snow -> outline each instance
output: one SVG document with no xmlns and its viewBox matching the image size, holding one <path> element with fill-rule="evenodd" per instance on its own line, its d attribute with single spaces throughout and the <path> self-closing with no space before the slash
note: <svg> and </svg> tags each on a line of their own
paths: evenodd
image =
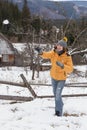
<svg viewBox="0 0 87 130">
<path fill-rule="evenodd" d="M 76 97 L 70 98 L 63 98 L 64 106 L 64 116 L 60 117 L 56 117 L 54 114 L 54 98 L 49 98 L 41 99 L 37 98 L 32 101 L 26 102 L 18 102 L 14 103 L 13 101 L 0 100 L 0 129 L 3 130 L 59 130 L 65 130 L 63 129 L 70 130 L 83 130 L 87 129 L 87 97 L 83 97 L 74 98 Z M 21 76 L 20 78 L 20 74 L 24 74 L 24 75 L 29 83 L 34 84 L 34 83 L 41 84 L 51 84 L 50 74 L 49 71 L 45 71 L 41 72 L 39 78 L 37 76 L 37 72 L 35 72 L 35 80 L 31 80 L 32 74 L 32 72 L 29 67 L 23 68 L 25 67 L 1 67 L 0 70 L 0 81 L 8 81 L 17 83 L 21 83 L 23 82 Z M 0 84 L 0 95 L 4 95 L 23 96 L 32 96 L 28 89 L 23 87 L 8 85 Z M 85 66 L 74 66 L 74 69 L 77 70 L 78 74 L 77 73 L 73 73 L 69 75 L 66 81 L 66 83 L 72 83 L 70 82 L 76 83 L 87 82 L 86 71 L 87 73 L 87 65 L 83 65 Z M 52 86 L 46 86 L 32 85 L 32 87 L 38 96 L 47 95 L 53 95 Z M 82 93 L 86 94 L 87 92 L 87 88 L 69 88 L 65 87 L 62 94 L 77 94 Z M 25 48 L 27 44 L 15 43 L 17 44 L 13 44 L 16 49 L 21 53 Z"/>
<path fill-rule="evenodd" d="M 12 43 L 15 49 L 16 48 L 17 49 L 19 53 L 23 52 L 26 47 L 26 43 Z"/>
<path fill-rule="evenodd" d="M 0 53 L 1 55 L 6 54 L 13 54 L 13 52 L 6 41 L 1 39 L 0 40 Z"/>
<path fill-rule="evenodd" d="M 69 97 L 67 98 L 63 98 L 64 106 L 64 111 L 63 109 L 64 115 L 65 116 L 60 117 L 56 117 L 54 114 L 54 98 L 49 98 L 41 99 L 37 98 L 32 101 L 26 102 L 22 102 L 12 103 L 13 101 L 0 100 L 0 129 L 3 130 L 59 130 L 86 130 L 87 128 L 87 97 Z M 28 82 L 32 83 L 36 83 L 51 84 L 50 76 L 49 71 L 46 71 L 40 72 L 40 76 L 41 77 L 37 78 L 37 73 L 35 73 L 35 80 L 31 80 L 32 74 L 32 73 L 29 68 L 30 67 L 25 68 L 21 67 L 1 67 L 0 70 L 0 80 L 3 81 L 7 81 L 19 83 L 23 82 L 20 76 L 20 74 L 24 74 Z M 1 95 L 5 95 L 26 96 L 31 96 L 28 89 L 16 86 L 6 85 L 1 84 L 0 87 L 0 93 Z M 87 66 L 85 65 L 83 66 L 75 66 L 73 67 L 79 71 L 80 71 L 80 76 L 77 75 L 73 73 L 69 76 L 66 82 L 66 83 L 73 82 L 87 82 L 87 77 L 85 77 L 85 73 L 87 69 Z M 32 85 L 32 87 L 38 95 L 53 95 L 52 88 L 51 86 L 41 86 L 37 85 L 37 86 Z M 63 94 L 87 93 L 87 88 L 69 88 L 65 87 L 63 91 Z"/>
<path fill-rule="evenodd" d="M 8 25 L 9 23 L 9 21 L 7 19 L 3 21 L 3 24 Z"/>
</svg>

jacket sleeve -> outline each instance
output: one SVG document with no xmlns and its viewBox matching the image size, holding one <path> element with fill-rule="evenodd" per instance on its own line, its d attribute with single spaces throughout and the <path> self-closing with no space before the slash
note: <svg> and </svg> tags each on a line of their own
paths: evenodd
<svg viewBox="0 0 87 130">
<path fill-rule="evenodd" d="M 68 56 L 66 64 L 64 64 L 64 70 L 67 74 L 71 74 L 69 73 L 73 72 L 73 64 L 71 56 Z"/>
<path fill-rule="evenodd" d="M 47 52 L 43 52 L 40 56 L 45 59 L 51 59 L 54 53 L 53 49 L 52 51 Z"/>
</svg>

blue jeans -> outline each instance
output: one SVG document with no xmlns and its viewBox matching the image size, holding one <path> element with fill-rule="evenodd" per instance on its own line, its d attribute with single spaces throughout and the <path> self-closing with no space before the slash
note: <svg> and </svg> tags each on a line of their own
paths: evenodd
<svg viewBox="0 0 87 130">
<path fill-rule="evenodd" d="M 63 110 L 63 103 L 61 94 L 65 84 L 65 80 L 54 80 L 52 77 L 52 83 L 53 91 L 55 99 L 55 113 L 57 110 L 60 114 L 60 116 L 62 116 Z"/>
</svg>

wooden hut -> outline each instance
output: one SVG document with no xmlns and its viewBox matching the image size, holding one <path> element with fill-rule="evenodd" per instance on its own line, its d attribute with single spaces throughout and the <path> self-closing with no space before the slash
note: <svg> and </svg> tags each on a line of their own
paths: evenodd
<svg viewBox="0 0 87 130">
<path fill-rule="evenodd" d="M 3 65 L 16 65 L 18 60 L 16 59 L 20 56 L 19 55 L 17 51 L 13 46 L 11 42 L 1 33 L 0 34 L 0 66 Z"/>
</svg>

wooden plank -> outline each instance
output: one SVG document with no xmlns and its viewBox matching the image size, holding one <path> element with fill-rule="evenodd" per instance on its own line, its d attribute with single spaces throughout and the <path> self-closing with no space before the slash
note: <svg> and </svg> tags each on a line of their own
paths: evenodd
<svg viewBox="0 0 87 130">
<path fill-rule="evenodd" d="M 0 81 L 0 84 L 12 85 L 13 86 L 25 87 L 26 89 L 26 86 L 22 83 L 18 83 L 6 81 Z"/>
<path fill-rule="evenodd" d="M 79 87 L 77 88 L 82 87 L 87 87 L 87 83 L 85 82 L 86 83 L 82 82 L 84 83 L 69 83 L 65 84 L 65 87 Z M 6 84 L 10 85 L 22 87 L 26 87 L 25 88 L 27 87 L 23 84 L 25 83 L 18 83 L 6 81 L 0 81 L 0 84 L 4 84 L 8 85 Z M 30 83 L 30 85 L 37 86 L 35 85 L 42 86 L 53 86 L 50 84 L 42 84 Z"/>
<path fill-rule="evenodd" d="M 31 97 L 26 97 L 18 96 L 14 96 L 8 95 L 10 96 L 6 95 L 0 95 L 0 99 L 5 100 L 10 100 L 23 101 L 32 101 L 34 99 Z"/>
<path fill-rule="evenodd" d="M 71 94 L 67 95 L 62 95 L 62 97 L 82 97 L 87 96 L 87 94 Z M 37 98 L 53 98 L 55 96 L 51 95 L 47 95 L 43 96 L 37 96 Z"/>
<path fill-rule="evenodd" d="M 14 96 L 8 95 L 10 96 L 6 95 L 0 95 L 0 99 L 4 100 L 8 100 L 21 101 L 31 101 L 35 98 L 29 97 L 18 96 Z M 87 96 L 87 94 L 75 94 L 71 95 L 72 94 L 68 95 L 62 95 L 62 97 L 83 97 Z M 37 98 L 54 98 L 54 96 L 52 95 L 48 95 L 44 96 L 37 96 Z"/>
<path fill-rule="evenodd" d="M 23 74 L 20 75 L 23 80 L 24 83 L 31 93 L 34 98 L 38 97 L 37 96 L 36 94 L 30 85 L 27 81 Z"/>
</svg>

